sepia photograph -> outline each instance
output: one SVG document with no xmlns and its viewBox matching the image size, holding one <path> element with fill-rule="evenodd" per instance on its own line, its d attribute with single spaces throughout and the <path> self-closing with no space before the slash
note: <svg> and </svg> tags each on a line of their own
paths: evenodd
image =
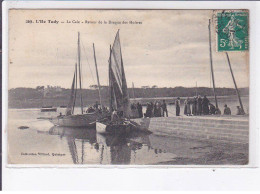
<svg viewBox="0 0 260 194">
<path fill-rule="evenodd" d="M 187 166 L 224 166 L 249 165 L 249 80 L 250 76 L 249 51 L 250 46 L 249 37 L 249 10 L 213 10 L 169 9 L 160 10 L 80 9 L 10 9 L 8 13 L 8 102 L 7 135 L 8 165 L 70 165 L 77 166 L 82 165 L 103 166 L 107 165 L 174 166 L 182 165 Z"/>
</svg>

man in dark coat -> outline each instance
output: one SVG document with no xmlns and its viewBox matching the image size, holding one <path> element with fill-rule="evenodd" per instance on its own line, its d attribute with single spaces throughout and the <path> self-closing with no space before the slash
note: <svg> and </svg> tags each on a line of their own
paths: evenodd
<svg viewBox="0 0 260 194">
<path fill-rule="evenodd" d="M 145 112 L 145 117 L 149 117 L 149 118 L 153 117 L 153 106 L 152 101 L 151 103 L 147 103 L 146 114 Z"/>
<path fill-rule="evenodd" d="M 202 110 L 204 115 L 208 115 L 209 113 L 209 101 L 206 96 L 207 95 L 205 95 L 202 101 Z"/>
<path fill-rule="evenodd" d="M 140 118 L 144 117 L 143 116 L 142 106 L 138 101 L 137 106 L 139 117 Z"/>
<path fill-rule="evenodd" d="M 180 99 L 179 96 L 175 102 L 176 110 L 176 116 L 180 116 Z"/>
<path fill-rule="evenodd" d="M 192 103 L 192 115 L 197 115 L 197 97 L 194 97 Z"/>
<path fill-rule="evenodd" d="M 95 110 L 99 109 L 98 108 L 98 102 L 96 100 L 96 102 L 93 107 L 94 107 Z"/>
<path fill-rule="evenodd" d="M 163 101 L 162 107 L 163 115 L 164 118 L 165 114 L 166 112 L 166 117 L 168 117 L 167 105 L 164 99 Z"/>
<path fill-rule="evenodd" d="M 213 114 L 211 115 L 215 114 L 216 110 L 216 108 L 213 104 L 209 103 L 210 109 L 210 114 Z"/>
<path fill-rule="evenodd" d="M 153 102 L 150 102 L 151 111 L 150 116 L 150 117 L 154 117 L 154 106 L 155 106 Z"/>
<path fill-rule="evenodd" d="M 231 110 L 227 105 L 226 103 L 224 106 L 224 115 L 231 115 Z"/>
<path fill-rule="evenodd" d="M 201 115 L 202 113 L 202 100 L 201 96 L 198 96 L 197 103 L 197 115 Z"/>
<path fill-rule="evenodd" d="M 156 101 L 154 105 L 154 117 L 161 117 L 161 107 L 160 103 Z"/>
</svg>

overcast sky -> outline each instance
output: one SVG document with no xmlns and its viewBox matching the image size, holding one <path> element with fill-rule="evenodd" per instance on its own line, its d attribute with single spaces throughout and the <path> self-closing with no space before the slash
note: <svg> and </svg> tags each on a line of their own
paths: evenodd
<svg viewBox="0 0 260 194">
<path fill-rule="evenodd" d="M 77 57 L 77 33 L 80 32 L 82 45 L 81 45 L 83 85 L 84 89 L 96 83 L 95 69 L 93 55 L 92 43 L 95 43 L 97 60 L 101 85 L 108 85 L 108 69 L 109 45 L 113 43 L 117 30 L 120 29 L 120 37 L 127 83 L 130 88 L 133 82 L 136 87 L 156 85 L 160 87 L 174 87 L 179 86 L 194 87 L 197 81 L 198 87 L 203 86 L 210 87 L 210 74 L 208 28 L 208 21 L 212 16 L 212 11 L 205 10 L 189 11 L 180 10 L 148 11 L 141 10 L 137 11 L 109 11 L 79 10 L 75 11 L 63 10 L 58 11 L 52 10 L 22 11 L 14 10 L 9 13 L 10 26 L 9 49 L 9 88 L 22 87 L 35 87 L 41 85 L 57 85 L 66 88 L 70 88 L 72 82 L 74 67 Z M 212 34 L 213 63 L 214 67 L 216 87 L 234 87 L 227 62 L 224 53 L 216 53 L 215 33 Z M 238 87 L 248 87 L 248 53 L 230 53 L 230 58 Z M 135 21 L 142 22 L 142 24 L 121 24 L 116 25 L 108 24 L 67 24 L 66 20 L 93 21 Z M 58 20 L 60 24 L 25 24 L 27 19 L 36 20 Z"/>
</svg>

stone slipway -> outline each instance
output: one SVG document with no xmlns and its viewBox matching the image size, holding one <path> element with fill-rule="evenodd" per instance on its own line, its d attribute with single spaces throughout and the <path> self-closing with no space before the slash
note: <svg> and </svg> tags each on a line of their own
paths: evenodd
<svg viewBox="0 0 260 194">
<path fill-rule="evenodd" d="M 166 117 L 148 118 L 134 119 L 135 122 L 139 123 L 142 127 L 147 129 L 151 131 L 155 135 L 162 135 L 176 137 L 187 138 L 217 142 L 234 143 L 248 144 L 249 140 L 249 116 L 186 116 L 181 116 L 179 117 Z"/>
</svg>

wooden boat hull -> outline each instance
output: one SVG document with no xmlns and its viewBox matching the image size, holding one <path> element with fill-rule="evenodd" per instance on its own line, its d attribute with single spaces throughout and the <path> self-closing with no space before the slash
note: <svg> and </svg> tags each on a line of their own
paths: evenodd
<svg viewBox="0 0 260 194">
<path fill-rule="evenodd" d="M 50 122 L 54 124 L 55 126 L 66 127 L 94 127 L 96 123 L 97 120 L 107 117 L 107 115 L 96 112 L 92 113 L 89 113 L 81 115 L 74 115 L 64 116 L 60 116 L 53 118 L 50 119 Z"/>
<path fill-rule="evenodd" d="M 132 126 L 129 124 L 107 124 L 99 122 L 96 122 L 96 129 L 97 133 L 104 134 L 115 134 L 128 133 L 132 131 Z"/>
</svg>

